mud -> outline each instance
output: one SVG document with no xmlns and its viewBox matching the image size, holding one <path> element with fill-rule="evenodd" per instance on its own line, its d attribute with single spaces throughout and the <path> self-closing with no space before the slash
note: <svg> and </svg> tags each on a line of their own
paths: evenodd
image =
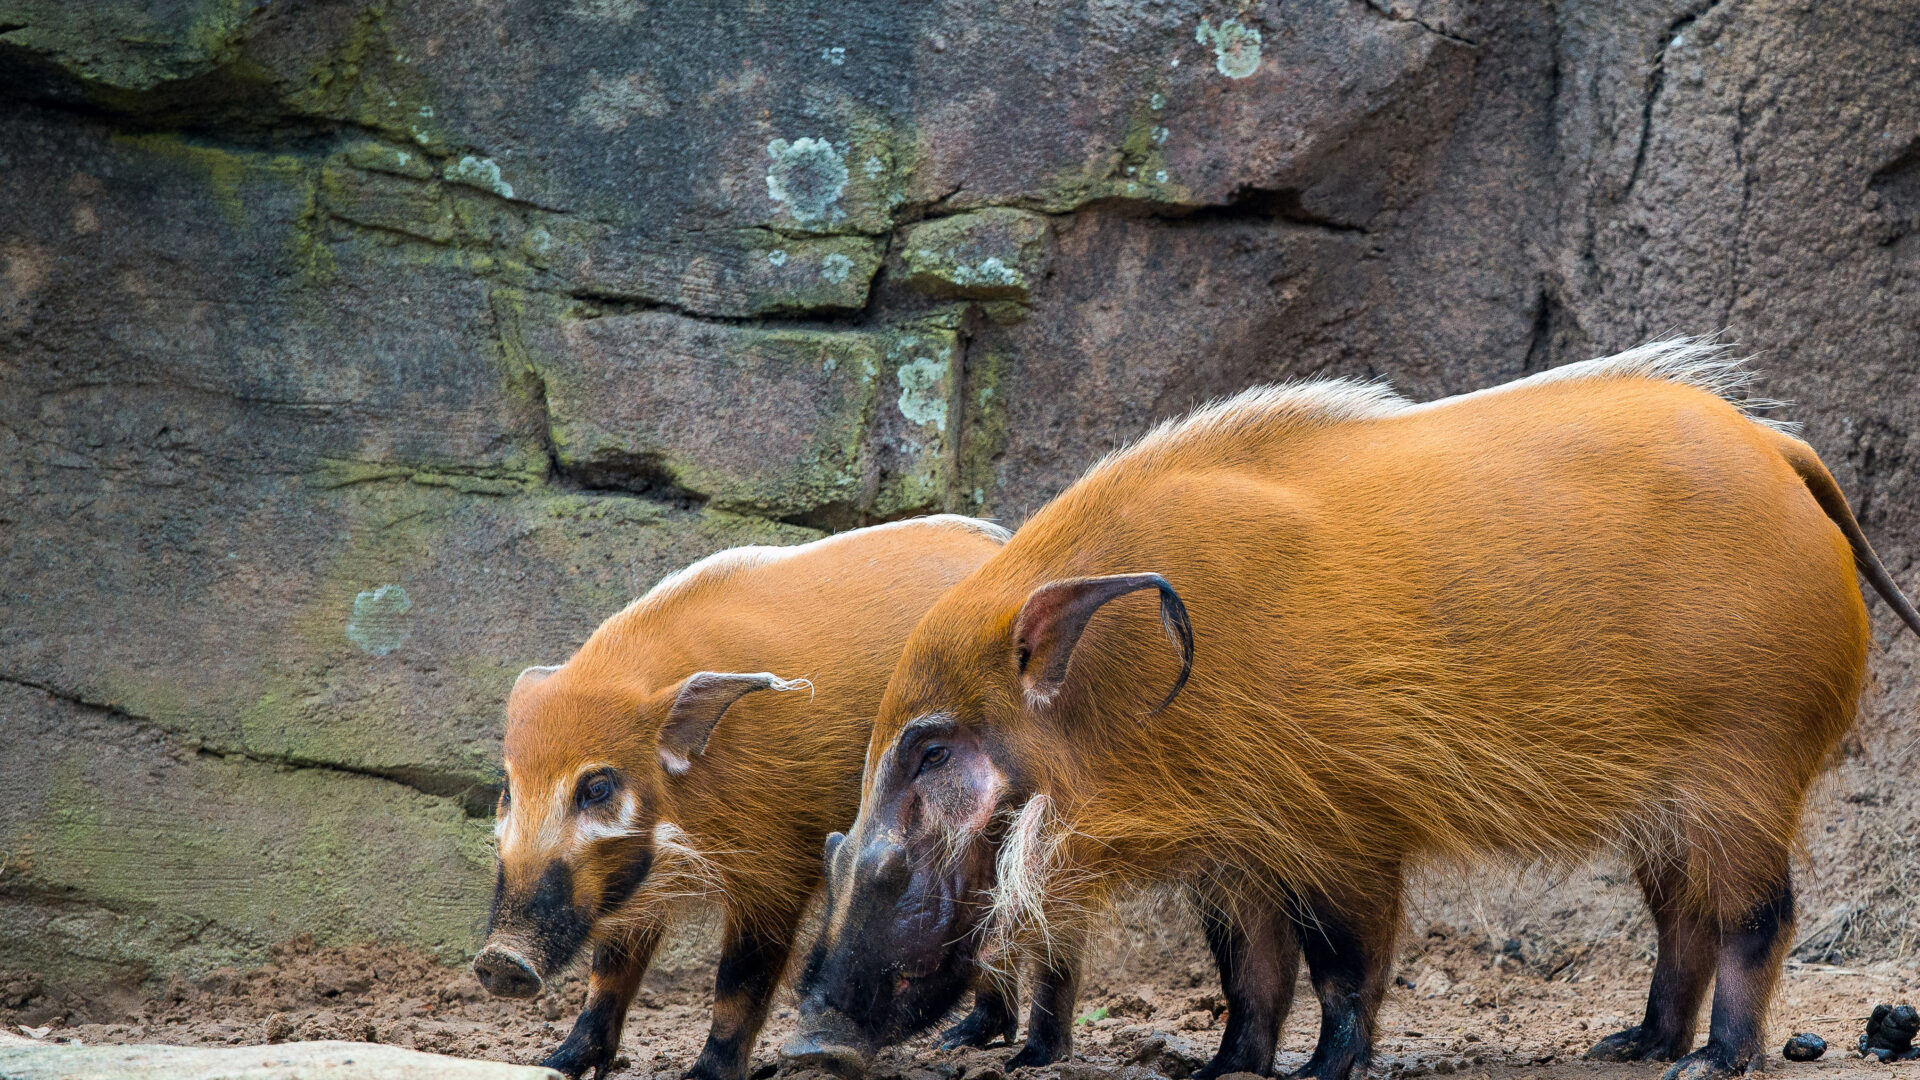
<svg viewBox="0 0 1920 1080">
<path fill-rule="evenodd" d="M 397 948 L 317 949 L 298 939 L 277 950 L 274 962 L 249 972 L 219 969 L 194 982 L 176 978 L 157 991 L 80 994 L 47 992 L 30 973 L 0 972 L 0 1017 L 9 1031 L 46 1028 L 45 1039 L 215 1046 L 321 1039 L 363 1040 L 484 1059 L 535 1064 L 565 1036 L 585 994 L 580 977 L 564 976 L 536 1001 L 490 1000 L 470 975 Z M 1597 1038 L 1638 1020 L 1648 971 L 1644 946 L 1615 941 L 1576 956 L 1558 951 L 1536 955 L 1525 943 L 1437 929 L 1409 935 L 1382 1017 L 1374 1076 L 1461 1075 L 1475 1080 L 1656 1077 L 1656 1065 L 1588 1065 L 1579 1056 Z M 1199 944 L 1185 933 L 1135 933 L 1090 973 L 1072 1062 L 1020 1074 L 1032 1080 L 1145 1080 L 1154 1075 L 1182 1078 L 1204 1061 L 1218 1041 L 1223 1004 Z M 1904 963 L 1848 967 L 1790 962 L 1770 1016 L 1768 1069 L 1783 1077 L 1838 1073 L 1920 1077 L 1920 1065 L 1871 1063 L 1851 1052 L 1875 1003 L 1911 1001 L 1920 987 L 1920 974 Z M 697 968 L 655 974 L 644 988 L 627 1024 L 617 1076 L 677 1080 L 705 1040 L 710 997 Z M 874 1076 L 922 1080 L 996 1080 L 1009 1051 L 937 1052 L 927 1038 L 882 1054 Z M 1317 1029 L 1317 1009 L 1304 982 L 1282 1038 L 1281 1069 L 1303 1064 Z M 784 991 L 754 1058 L 753 1077 L 764 1080 L 775 1070 L 775 1050 L 793 1026 L 792 997 Z M 1780 1045 L 1795 1032 L 1817 1033 L 1831 1046 L 1820 1061 L 1796 1064 L 1779 1058 Z"/>
</svg>

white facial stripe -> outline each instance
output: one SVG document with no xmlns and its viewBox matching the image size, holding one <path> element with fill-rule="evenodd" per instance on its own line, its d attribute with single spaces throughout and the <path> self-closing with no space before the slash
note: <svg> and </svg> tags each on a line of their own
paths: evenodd
<svg viewBox="0 0 1920 1080">
<path fill-rule="evenodd" d="M 623 797 L 618 821 L 612 823 L 581 817 L 576 820 L 573 831 L 576 843 L 589 843 L 629 835 L 634 831 L 634 824 L 638 816 L 638 804 L 633 792 L 627 792 Z"/>
<path fill-rule="evenodd" d="M 573 814 L 574 797 L 580 778 L 594 772 L 611 768 L 607 762 L 595 762 L 581 767 L 573 777 L 555 782 L 549 793 L 544 813 L 539 812 L 542 808 L 517 800 L 509 805 L 508 812 L 496 818 L 493 832 L 502 851 L 530 846 L 537 851 L 553 852 L 567 844 L 578 845 L 631 834 L 639 815 L 638 798 L 631 792 L 624 794 L 617 823 Z M 538 821 L 527 821 L 531 814 Z"/>
<path fill-rule="evenodd" d="M 511 829 L 512 811 L 513 804 L 509 802 L 505 811 L 497 815 L 493 831 L 497 845 L 504 844 Z M 504 790 L 510 794 L 512 788 L 513 769 L 510 762 L 503 762 L 503 774 Z"/>
</svg>

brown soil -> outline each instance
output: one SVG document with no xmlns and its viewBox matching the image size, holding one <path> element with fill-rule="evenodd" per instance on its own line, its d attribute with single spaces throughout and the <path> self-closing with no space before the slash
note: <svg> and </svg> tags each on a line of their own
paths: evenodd
<svg viewBox="0 0 1920 1080">
<path fill-rule="evenodd" d="M 0 973 L 0 1018 L 10 1031 L 45 1025 L 50 1039 L 221 1045 L 329 1038 L 368 1040 L 472 1057 L 535 1063 L 566 1035 L 584 992 L 578 977 L 566 977 L 536 1002 L 506 1002 L 489 999 L 470 975 L 404 951 L 369 946 L 320 951 L 298 940 L 280 949 L 273 963 L 254 971 L 217 970 L 193 984 L 176 978 L 159 994 L 80 997 L 42 992 L 31 975 Z M 1375 1073 L 1395 1077 L 1462 1073 L 1475 1079 L 1655 1078 L 1656 1066 L 1586 1065 L 1578 1056 L 1596 1038 L 1638 1019 L 1648 974 L 1643 957 L 1626 945 L 1579 956 L 1530 956 L 1520 941 L 1495 941 L 1438 929 L 1411 937 L 1383 1014 Z M 1133 934 L 1130 945 L 1089 979 L 1073 1063 L 1034 1073 L 1034 1080 L 1146 1080 L 1151 1073 L 1182 1077 L 1209 1055 L 1218 1040 L 1220 1001 L 1207 964 L 1190 934 Z M 1878 964 L 1852 968 L 1791 963 L 1771 1017 L 1769 1068 L 1787 1076 L 1874 1072 L 1920 1080 L 1920 1066 L 1870 1064 L 1849 1053 L 1874 1002 L 1912 1000 L 1918 979 L 1910 965 Z M 650 979 L 629 1021 L 619 1076 L 675 1080 L 696 1055 L 706 1033 L 707 995 L 689 972 Z M 921 1080 L 995 1080 L 1007 1050 L 933 1052 L 925 1039 L 883 1054 L 875 1075 Z M 1317 1027 L 1316 1011 L 1305 985 L 1283 1037 L 1281 1066 L 1303 1063 Z M 755 1074 L 765 1079 L 793 1018 L 791 995 L 783 995 L 755 1056 Z M 1782 1062 L 1777 1044 L 1798 1030 L 1818 1033 L 1830 1044 L 1826 1058 L 1810 1065 Z"/>
</svg>

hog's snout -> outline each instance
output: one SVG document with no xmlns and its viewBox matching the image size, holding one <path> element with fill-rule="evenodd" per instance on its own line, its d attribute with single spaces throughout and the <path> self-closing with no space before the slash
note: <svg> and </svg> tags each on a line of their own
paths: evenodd
<svg viewBox="0 0 1920 1080">
<path fill-rule="evenodd" d="M 872 1053 L 869 1042 L 848 1019 L 834 1010 L 804 1009 L 802 1026 L 780 1050 L 781 1065 L 789 1069 L 814 1069 L 826 1071 L 849 1080 L 856 1080 L 866 1072 Z"/>
<path fill-rule="evenodd" d="M 484 948 L 473 961 L 473 971 L 484 988 L 496 996 L 510 998 L 530 998 L 539 993 L 542 987 L 542 980 L 530 961 L 516 952 L 502 945 L 492 944 Z"/>
<path fill-rule="evenodd" d="M 876 840 L 861 853 L 859 864 L 868 871 L 874 884 L 893 896 L 898 896 L 907 886 L 912 876 L 906 848 L 901 844 L 884 840 Z"/>
</svg>

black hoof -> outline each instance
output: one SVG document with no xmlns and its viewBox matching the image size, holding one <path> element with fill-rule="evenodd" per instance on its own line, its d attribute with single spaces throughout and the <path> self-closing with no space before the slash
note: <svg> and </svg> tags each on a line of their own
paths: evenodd
<svg viewBox="0 0 1920 1080">
<path fill-rule="evenodd" d="M 1273 1071 L 1270 1064 L 1265 1068 L 1252 1068 L 1238 1061 L 1222 1062 L 1216 1058 L 1192 1073 L 1192 1080 L 1216 1080 L 1220 1077 L 1238 1073 L 1251 1073 L 1262 1076 L 1273 1076 Z"/>
<path fill-rule="evenodd" d="M 693 1066 L 682 1075 L 682 1080 L 746 1080 L 747 1072 L 744 1062 L 737 1068 L 730 1069 L 705 1060 L 696 1060 Z"/>
<path fill-rule="evenodd" d="M 1680 1058 L 1663 1075 L 1662 1080 L 1721 1080 L 1751 1071 L 1758 1062 L 1760 1054 L 1748 1054 L 1745 1060 L 1740 1060 L 1728 1047 L 1711 1043 Z"/>
<path fill-rule="evenodd" d="M 1066 1055 L 1055 1053 L 1051 1048 L 1035 1042 L 1028 1042 L 1007 1064 L 1007 1069 L 1016 1069 L 1026 1067 L 1039 1067 L 1048 1065 Z"/>
<path fill-rule="evenodd" d="M 1585 1060 L 1599 1062 L 1628 1062 L 1661 1060 L 1672 1061 L 1681 1055 L 1670 1046 L 1670 1041 L 1648 1035 L 1640 1024 L 1604 1037 L 1593 1045 L 1584 1056 Z"/>
<path fill-rule="evenodd" d="M 1366 1058 L 1345 1054 L 1332 1055 L 1322 1060 L 1317 1053 L 1302 1068 L 1288 1075 L 1288 1080 L 1346 1080 L 1357 1072 L 1362 1078 L 1366 1075 L 1370 1061 L 1370 1053 Z"/>
<path fill-rule="evenodd" d="M 577 1043 L 571 1037 L 539 1065 L 558 1072 L 571 1080 L 579 1080 L 591 1070 L 596 1080 L 605 1077 L 612 1067 L 616 1053 L 599 1045 L 583 1041 Z"/>
<path fill-rule="evenodd" d="M 988 1047 L 996 1041 L 1012 1043 L 1017 1033 L 1017 1019 L 1011 1015 L 997 1017 L 977 1007 L 962 1020 L 944 1031 L 939 1045 L 939 1049 L 980 1048 Z"/>
</svg>

